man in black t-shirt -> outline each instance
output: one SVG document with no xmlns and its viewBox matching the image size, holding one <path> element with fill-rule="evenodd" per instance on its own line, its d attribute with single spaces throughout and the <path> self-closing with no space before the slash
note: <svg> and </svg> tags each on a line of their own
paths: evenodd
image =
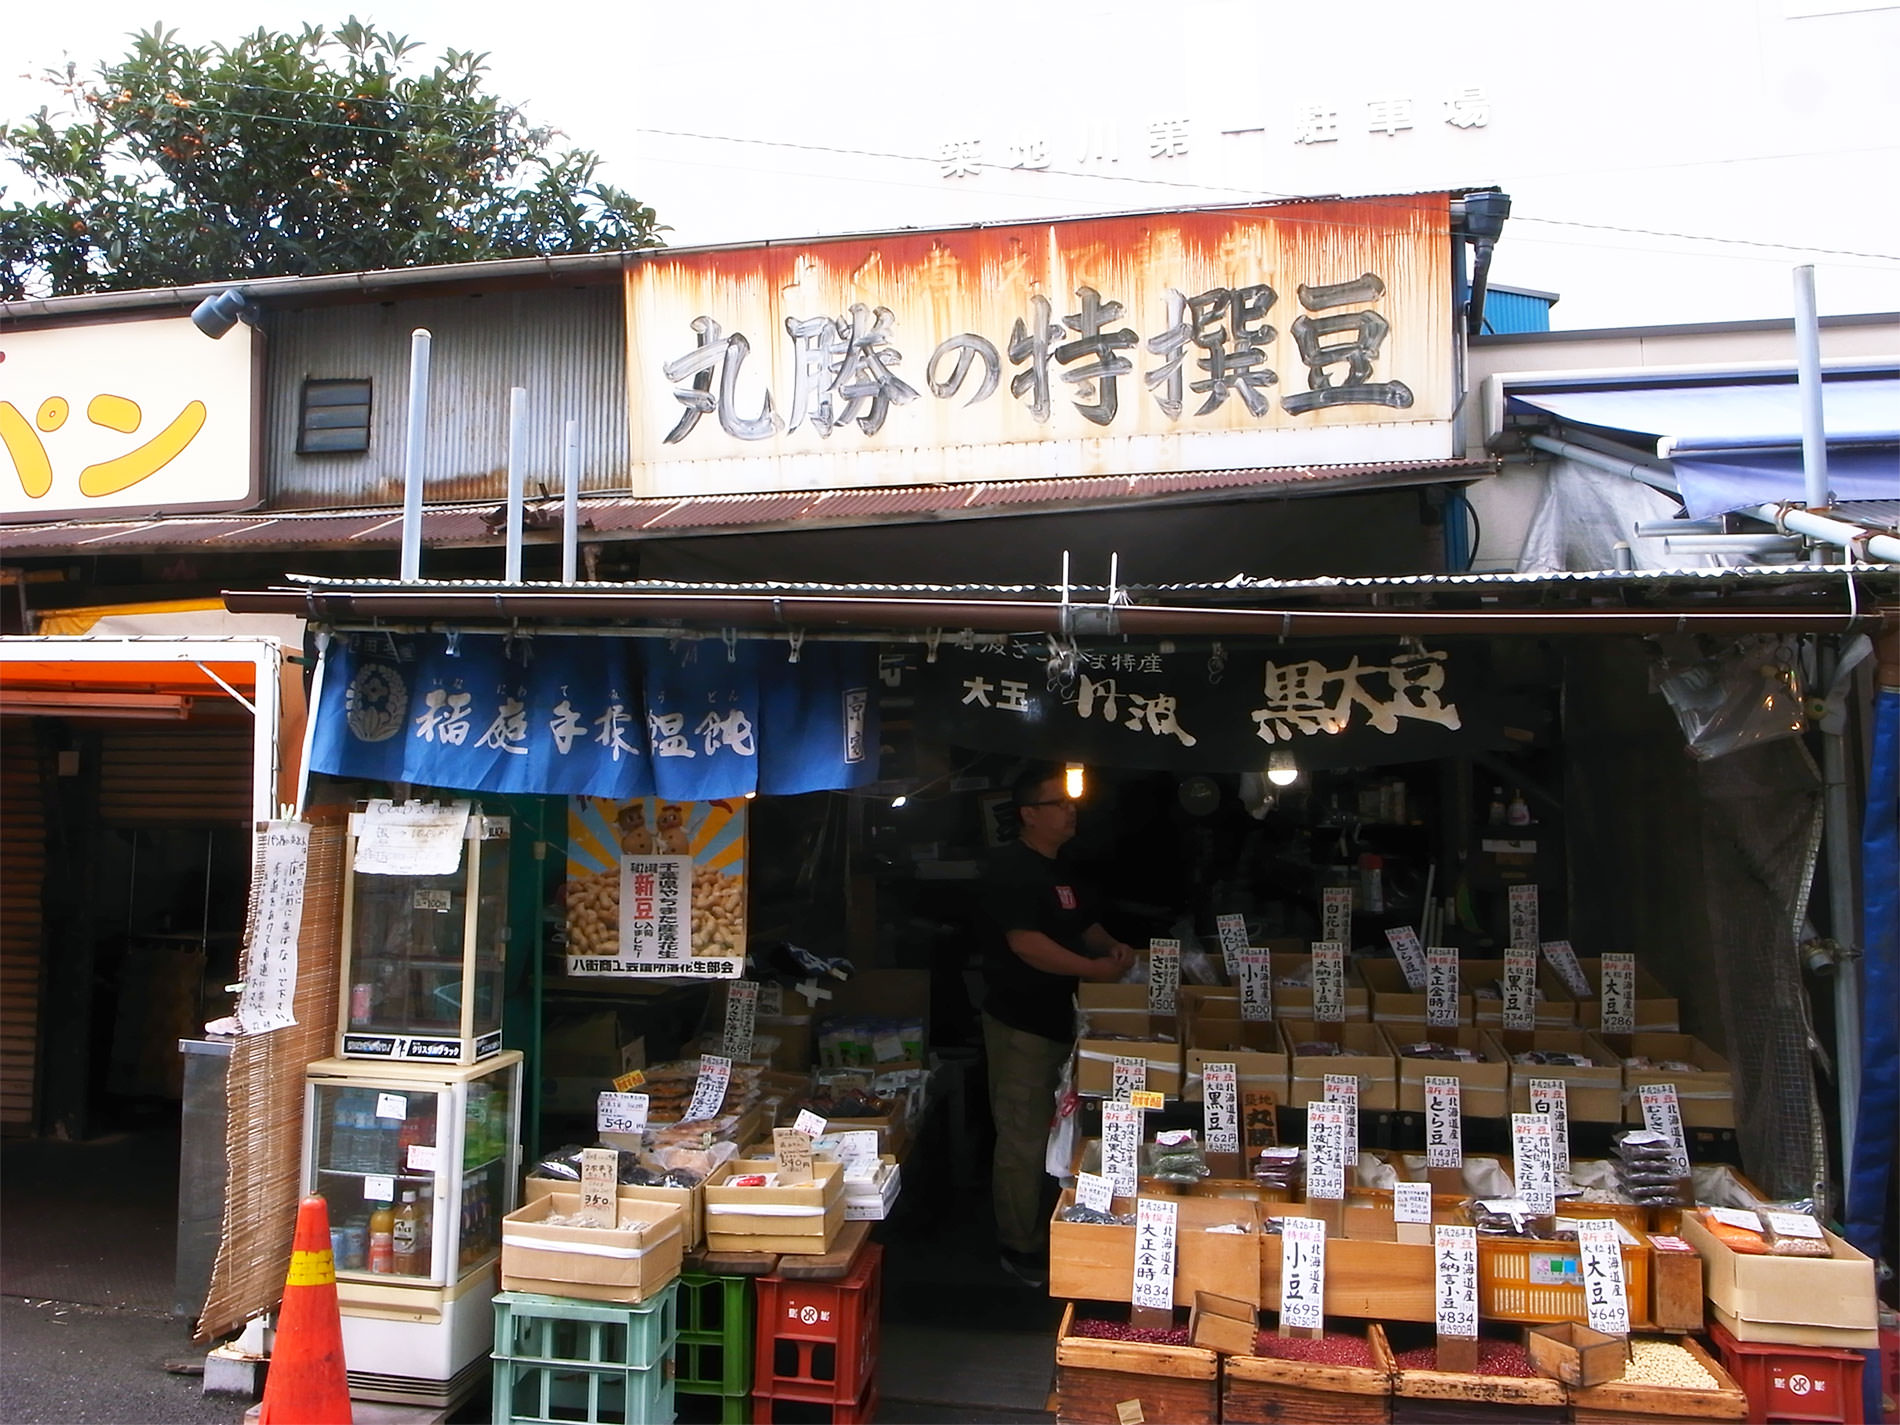
<svg viewBox="0 0 1900 1425">
<path fill-rule="evenodd" d="M 1074 989 L 1078 980 L 1115 981 L 1133 965 L 1134 951 L 1113 938 L 1099 923 L 1092 894 L 1070 875 L 1058 853 L 1075 835 L 1077 811 L 1060 774 L 1037 770 L 1017 780 L 1013 797 L 1021 827 L 1019 839 L 997 851 L 986 871 L 983 892 L 985 998 L 983 1016 L 990 1100 L 997 1136 L 992 1175 L 993 1203 L 1004 1268 L 1033 1286 L 1047 1284 L 1047 1223 L 1042 1211 L 1043 1159 L 1056 1088 L 1075 1041 Z"/>
</svg>

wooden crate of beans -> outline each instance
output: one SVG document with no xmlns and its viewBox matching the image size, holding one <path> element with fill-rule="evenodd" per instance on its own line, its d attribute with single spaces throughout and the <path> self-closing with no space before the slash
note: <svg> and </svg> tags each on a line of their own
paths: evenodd
<svg viewBox="0 0 1900 1425">
<path fill-rule="evenodd" d="M 1672 1422 L 1690 1422 L 1739 1421 L 1748 1418 L 1747 1398 L 1735 1380 L 1692 1338 L 1656 1339 L 1635 1338 L 1631 1344 L 1631 1358 L 1621 1380 L 1569 1392 L 1574 1425 L 1668 1425 Z"/>
<path fill-rule="evenodd" d="M 1394 1351 L 1393 1425 L 1480 1425 L 1484 1422 L 1549 1422 L 1553 1425 L 1567 1418 L 1565 1391 L 1560 1383 L 1536 1375 L 1522 1341 L 1481 1335 L 1477 1372 L 1437 1370 L 1435 1346 L 1430 1344 Z M 1429 1343 L 1429 1331 L 1419 1337 Z"/>
<path fill-rule="evenodd" d="M 1329 1329 L 1321 1339 L 1283 1338 L 1268 1330 L 1259 1333 L 1254 1356 L 1229 1356 L 1224 1362 L 1221 1418 L 1225 1425 L 1385 1425 L 1392 1419 L 1392 1361 L 1383 1330 L 1376 1322 L 1362 1328 Z"/>
<path fill-rule="evenodd" d="M 1142 1331 L 1128 1326 L 1128 1306 L 1085 1302 L 1081 1314 L 1073 1301 L 1065 1307 L 1056 1348 L 1056 1416 L 1058 1425 L 1117 1425 L 1134 1418 L 1171 1425 L 1220 1425 L 1219 1357 L 1212 1351 L 1189 1346 L 1186 1325 L 1167 1331 Z M 1125 1407 L 1138 1406 L 1139 1418 Z"/>
</svg>

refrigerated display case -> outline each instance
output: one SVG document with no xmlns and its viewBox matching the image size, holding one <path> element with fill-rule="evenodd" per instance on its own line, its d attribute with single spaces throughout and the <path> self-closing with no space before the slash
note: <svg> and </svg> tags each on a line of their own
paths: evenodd
<svg viewBox="0 0 1900 1425">
<path fill-rule="evenodd" d="M 343 903 L 343 977 L 339 1008 L 338 1056 L 348 1058 L 468 1064 L 499 1053 L 506 946 L 509 819 L 470 812 L 462 833 L 459 865 L 444 874 L 361 870 L 360 843 L 379 804 L 373 804 L 350 815 L 348 864 Z"/>
<path fill-rule="evenodd" d="M 454 1403 L 474 1385 L 490 1347 L 502 1218 L 515 1208 L 520 1169 L 521 1053 L 506 1051 L 475 1065 L 376 1064 L 333 1058 L 311 1064 L 306 1075 L 303 1187 L 327 1199 L 349 1384 L 353 1397 L 417 1404 Z"/>
</svg>

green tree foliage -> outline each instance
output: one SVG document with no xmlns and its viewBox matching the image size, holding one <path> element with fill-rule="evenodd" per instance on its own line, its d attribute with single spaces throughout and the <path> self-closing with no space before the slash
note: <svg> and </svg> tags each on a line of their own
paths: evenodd
<svg viewBox="0 0 1900 1425">
<path fill-rule="evenodd" d="M 0 175 L 9 160 L 25 178 L 26 200 L 0 203 L 0 299 L 656 246 L 662 231 L 651 208 L 598 179 L 596 153 L 552 148 L 557 132 L 528 124 L 519 111 L 483 91 L 486 56 L 451 50 L 427 73 L 409 71 L 417 44 L 351 19 L 332 33 L 309 25 L 296 35 L 259 30 L 233 44 L 190 48 L 161 26 L 135 36 L 130 53 L 83 79 L 74 66 L 48 74 L 78 114 L 62 123 L 46 108 L 23 123 L 0 126 Z"/>
</svg>

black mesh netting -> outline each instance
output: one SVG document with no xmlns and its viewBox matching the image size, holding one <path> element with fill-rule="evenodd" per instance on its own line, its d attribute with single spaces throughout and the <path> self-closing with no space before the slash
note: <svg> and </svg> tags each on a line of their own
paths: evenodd
<svg viewBox="0 0 1900 1425">
<path fill-rule="evenodd" d="M 1813 1035 L 1797 949 L 1822 828 L 1823 787 L 1813 760 L 1798 738 L 1782 738 L 1698 764 L 1705 885 L 1709 937 L 1721 966 L 1714 978 L 1734 1075 L 1736 1126 L 1743 1159 L 1755 1184 L 1777 1198 L 1826 1197 L 1827 1157 L 1810 1047 Z"/>
</svg>

